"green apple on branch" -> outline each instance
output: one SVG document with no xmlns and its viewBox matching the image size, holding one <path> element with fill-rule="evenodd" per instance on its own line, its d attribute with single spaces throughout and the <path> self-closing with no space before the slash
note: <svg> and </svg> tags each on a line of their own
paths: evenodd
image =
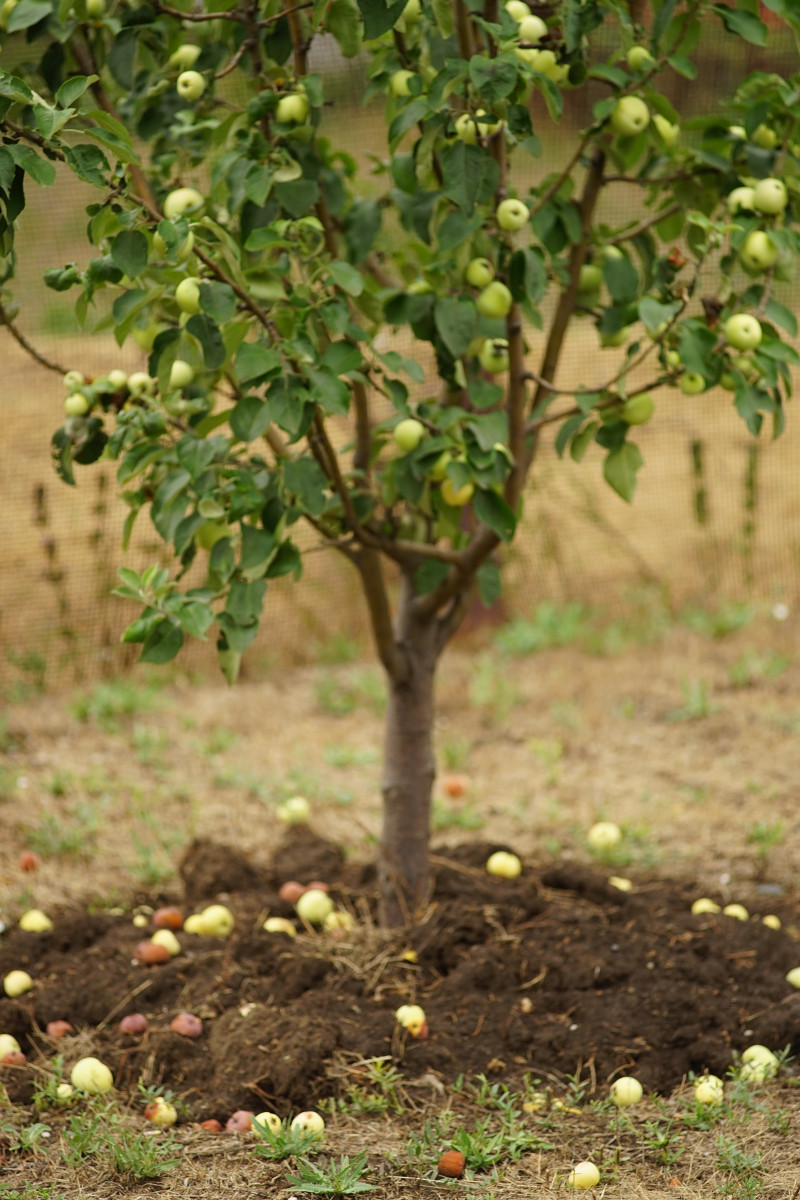
<svg viewBox="0 0 800 1200">
<path fill-rule="evenodd" d="M 170 662 L 190 637 L 209 641 L 230 684 L 270 615 L 275 579 L 292 585 L 312 551 L 338 556 L 354 573 L 388 688 L 377 873 L 382 921 L 403 924 L 427 909 L 437 666 L 475 596 L 492 605 L 503 588 L 502 555 L 524 520 L 537 520 L 537 480 L 553 454 L 600 475 L 624 502 L 632 502 L 643 459 L 636 442 L 641 426 L 657 427 L 665 385 L 693 394 L 723 382 L 749 433 L 781 432 L 798 360 L 795 317 L 780 296 L 800 256 L 800 154 L 796 129 L 800 72 L 792 58 L 776 73 L 772 31 L 749 0 L 734 8 L 707 0 L 676 0 L 634 9 L 629 0 L 397 3 L 360 0 L 253 13 L 235 4 L 207 13 L 165 5 L 84 7 L 79 21 L 57 6 L 44 21 L 34 0 L 5 1 L 0 69 L 0 235 L 4 255 L 3 307 L 19 345 L 31 344 L 10 314 L 16 275 L 29 267 L 14 237 L 33 189 L 52 188 L 54 211 L 67 214 L 66 179 L 90 190 L 83 242 L 45 273 L 45 284 L 89 331 L 114 334 L 97 373 L 80 360 L 54 407 L 53 462 L 70 485 L 99 461 L 113 463 L 129 528 L 147 519 L 166 550 L 150 567 L 122 570 L 116 592 L 139 612 L 123 635 L 149 664 Z M 330 68 L 332 45 L 366 72 L 368 99 L 383 106 L 375 143 L 357 144 L 355 113 Z M 709 43 L 733 63 L 731 96 L 681 95 L 676 76 L 702 77 Z M 595 322 L 600 345 L 619 346 L 619 353 L 572 355 L 579 318 Z M 774 0 L 771 16 L 788 32 L 800 32 L 791 4 Z M 125 373 L 117 367 L 115 344 L 136 356 Z M 577 382 L 566 388 L 566 358 L 573 357 Z"/>
</svg>

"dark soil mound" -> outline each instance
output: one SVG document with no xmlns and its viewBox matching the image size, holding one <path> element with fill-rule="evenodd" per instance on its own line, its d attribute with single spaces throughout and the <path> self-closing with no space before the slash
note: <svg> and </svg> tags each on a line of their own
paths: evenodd
<svg viewBox="0 0 800 1200">
<path fill-rule="evenodd" d="M 198 1118 L 226 1118 L 233 1110 L 273 1108 L 283 1116 L 337 1090 L 333 1061 L 390 1055 L 409 1078 L 432 1073 L 447 1081 L 482 1073 L 513 1085 L 525 1074 L 544 1079 L 581 1072 L 603 1084 L 618 1073 L 635 1073 L 647 1090 L 669 1091 L 690 1071 L 724 1073 L 736 1050 L 753 1041 L 800 1050 L 800 996 L 784 980 L 798 961 L 797 946 L 784 932 L 720 915 L 691 916 L 691 887 L 640 881 L 630 894 L 609 886 L 601 873 L 561 868 L 511 881 L 487 877 L 482 866 L 496 844 L 475 844 L 435 854 L 436 888 L 428 919 L 410 934 L 376 929 L 371 871 L 347 866 L 337 848 L 305 831 L 294 830 L 268 870 L 259 870 L 234 852 L 205 842 L 193 845 L 180 870 L 194 907 L 222 899 L 235 914 L 236 928 L 226 941 L 179 933 L 182 953 L 165 964 L 147 968 L 134 962 L 135 946 L 149 931 L 134 927 L 130 916 L 68 912 L 56 915 L 54 930 L 40 935 L 10 930 L 0 946 L 0 975 L 22 968 L 34 977 L 34 990 L 17 999 L 0 999 L 0 1032 L 14 1034 L 30 1058 L 62 1052 L 68 1069 L 79 1055 L 95 1053 L 113 1068 L 119 1088 L 133 1088 L 141 1077 L 184 1095 Z M 266 915 L 294 916 L 292 907 L 279 899 L 278 887 L 288 878 L 327 880 L 335 900 L 358 918 L 353 931 L 340 935 L 300 931 L 296 939 L 262 930 Z M 416 1042 L 397 1028 L 393 1011 L 406 1001 L 422 1004 L 428 1017 L 429 1039 Z M 28 1103 L 35 1085 L 30 1067 L 6 1067 L 1 1076 L 13 1100 Z M 184 1009 L 203 1018 L 204 1036 L 192 1042 L 169 1029 L 172 1018 Z M 148 1016 L 149 1031 L 139 1038 L 118 1032 L 120 1017 L 139 1010 Z M 48 1022 L 64 1018 L 77 1034 L 55 1042 L 43 1034 Z"/>
</svg>

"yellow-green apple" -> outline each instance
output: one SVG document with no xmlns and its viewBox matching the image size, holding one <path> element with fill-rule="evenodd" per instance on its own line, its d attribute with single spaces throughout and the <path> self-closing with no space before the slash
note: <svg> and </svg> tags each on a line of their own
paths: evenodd
<svg viewBox="0 0 800 1200">
<path fill-rule="evenodd" d="M 648 106 L 640 97 L 630 95 L 622 97 L 616 104 L 611 115 L 611 123 L 613 130 L 622 136 L 632 137 L 646 129 L 650 121 L 650 112 Z"/>
<path fill-rule="evenodd" d="M 334 909 L 334 905 L 328 893 L 318 888 L 309 888 L 299 898 L 295 905 L 296 911 L 301 920 L 308 924 L 321 925 L 325 919 Z"/>
<path fill-rule="evenodd" d="M 788 202 L 788 192 L 785 184 L 779 178 L 770 177 L 760 180 L 753 189 L 753 205 L 757 212 L 767 215 L 777 215 L 784 211 Z"/>
<path fill-rule="evenodd" d="M 425 426 L 415 418 L 405 418 L 396 425 L 393 431 L 394 440 L 403 453 L 409 453 L 417 448 L 425 435 Z"/>
<path fill-rule="evenodd" d="M 65 413 L 70 416 L 83 416 L 89 411 L 90 405 L 88 398 L 83 393 L 77 392 L 73 392 L 65 398 L 63 405 Z"/>
<path fill-rule="evenodd" d="M 670 147 L 676 145 L 680 136 L 680 127 L 670 121 L 662 115 L 657 113 L 653 115 L 652 122 L 654 127 L 665 144 Z"/>
<path fill-rule="evenodd" d="M 390 78 L 390 89 L 393 95 L 397 97 L 404 97 L 411 94 L 410 84 L 416 73 L 407 69 L 401 69 L 394 72 Z"/>
<path fill-rule="evenodd" d="M 626 54 L 626 61 L 629 68 L 638 73 L 642 73 L 647 70 L 655 64 L 655 60 L 649 50 L 643 45 L 638 44 L 631 47 Z"/>
<path fill-rule="evenodd" d="M 568 1187 L 577 1190 L 587 1190 L 595 1186 L 600 1180 L 600 1174 L 598 1168 L 590 1161 L 582 1161 L 575 1165 L 568 1175 L 566 1182 Z"/>
<path fill-rule="evenodd" d="M 306 121 L 309 110 L 309 103 L 307 95 L 303 92 L 294 92 L 281 97 L 276 107 L 275 114 L 277 121 L 283 124 L 301 124 Z"/>
<path fill-rule="evenodd" d="M 518 34 L 521 40 L 535 46 L 539 43 L 544 36 L 548 33 L 548 26 L 542 18 L 529 12 L 519 21 Z"/>
<path fill-rule="evenodd" d="M 181 71 L 176 83 L 176 89 L 180 97 L 191 104 L 200 98 L 205 90 L 206 84 L 204 77 L 198 72 L 194 70 Z"/>
<path fill-rule="evenodd" d="M 504 338 L 485 338 L 478 356 L 481 367 L 491 374 L 498 374 L 507 370 L 509 363 L 508 341 Z"/>
<path fill-rule="evenodd" d="M 478 257 L 471 260 L 468 264 L 465 273 L 466 281 L 472 286 L 478 288 L 482 288 L 486 286 L 494 279 L 495 271 L 491 262 L 485 258 Z"/>
<path fill-rule="evenodd" d="M 169 384 L 171 387 L 181 389 L 186 387 L 191 384 L 194 378 L 194 371 L 191 365 L 184 360 L 176 359 L 173 363 L 170 371 Z"/>
<path fill-rule="evenodd" d="M 101 1094 L 113 1089 L 113 1075 L 108 1066 L 94 1056 L 88 1056 L 81 1059 L 73 1066 L 70 1076 L 72 1086 L 89 1094 Z"/>
<path fill-rule="evenodd" d="M 474 483 L 468 482 L 457 489 L 448 475 L 443 481 L 441 487 L 441 496 L 445 503 L 451 507 L 457 508 L 466 506 L 470 501 L 474 493 Z"/>
<path fill-rule="evenodd" d="M 188 43 L 184 43 L 178 47 L 170 56 L 168 61 L 170 66 L 180 71 L 185 71 L 193 68 L 201 52 L 201 46 Z"/>
<path fill-rule="evenodd" d="M 496 210 L 496 217 L 499 227 L 505 231 L 517 231 L 527 224 L 530 218 L 530 213 L 526 204 L 521 200 L 514 198 L 507 198 L 500 202 Z"/>
<path fill-rule="evenodd" d="M 522 863 L 517 855 L 506 851 L 495 851 L 486 862 L 486 872 L 491 875 L 506 878 L 517 878 L 522 872 Z"/>
<path fill-rule="evenodd" d="M 652 417 L 655 406 L 652 398 L 649 394 L 643 393 L 628 398 L 623 405 L 621 414 L 624 422 L 629 425 L 641 425 L 647 423 Z"/>
<path fill-rule="evenodd" d="M 200 209 L 204 203 L 203 197 L 197 189 L 190 187 L 181 187 L 170 192 L 165 199 L 163 205 L 164 216 L 170 219 Z"/>
<path fill-rule="evenodd" d="M 200 312 L 200 279 L 193 277 L 186 277 L 176 286 L 175 297 L 176 301 L 182 312 L 193 315 Z"/>
<path fill-rule="evenodd" d="M 513 299 L 510 290 L 501 281 L 493 280 L 477 296 L 475 303 L 479 313 L 488 318 L 501 318 L 507 315 L 512 306 Z"/>
<path fill-rule="evenodd" d="M 755 207 L 754 198 L 755 188 L 743 185 L 735 188 L 726 196 L 726 205 L 728 212 L 734 215 L 740 211 L 753 212 Z"/>
<path fill-rule="evenodd" d="M 680 390 L 685 395 L 694 395 L 699 394 L 705 391 L 707 386 L 705 378 L 697 372 L 685 371 L 682 375 L 680 381 Z"/>
<path fill-rule="evenodd" d="M 760 273 L 769 269 L 776 262 L 778 255 L 778 247 L 764 230 L 753 230 L 746 238 L 740 250 L 740 259 L 745 268 L 754 273 Z"/>
<path fill-rule="evenodd" d="M 759 321 L 750 314 L 740 313 L 729 317 L 724 326 L 724 334 L 728 344 L 737 350 L 742 351 L 752 350 L 762 342 L 762 328 Z"/>
</svg>

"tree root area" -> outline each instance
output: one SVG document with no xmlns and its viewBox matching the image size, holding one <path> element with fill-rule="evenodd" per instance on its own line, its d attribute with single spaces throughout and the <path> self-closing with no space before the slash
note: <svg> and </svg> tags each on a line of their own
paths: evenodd
<svg viewBox="0 0 800 1200">
<path fill-rule="evenodd" d="M 668 1094 L 689 1072 L 724 1074 L 738 1051 L 753 1042 L 800 1051 L 800 995 L 784 979 L 800 959 L 797 943 L 786 929 L 794 898 L 770 899 L 769 910 L 784 916 L 784 929 L 768 929 L 759 919 L 768 909 L 758 895 L 738 897 L 752 912 L 747 922 L 719 914 L 692 916 L 692 884 L 639 880 L 628 894 L 609 885 L 603 868 L 560 867 L 510 880 L 488 877 L 483 865 L 497 843 L 473 844 L 434 852 L 435 888 L 429 910 L 413 930 L 381 931 L 375 921 L 377 899 L 372 868 L 347 863 L 337 847 L 303 829 L 293 829 L 270 866 L 259 868 L 228 847 L 195 842 L 181 863 L 184 896 L 135 897 L 126 912 L 61 911 L 47 934 L 8 930 L 0 946 L 0 973 L 27 970 L 35 982 L 30 993 L 0 1000 L 0 1031 L 18 1038 L 29 1065 L 0 1067 L 0 1078 L 15 1104 L 30 1104 L 54 1055 L 64 1055 L 65 1073 L 80 1056 L 94 1053 L 113 1069 L 117 1089 L 133 1094 L 139 1082 L 168 1089 L 185 1100 L 196 1119 L 226 1119 L 235 1109 L 272 1110 L 284 1116 L 341 1093 L 363 1074 L 366 1061 L 386 1057 L 408 1080 L 434 1086 L 480 1075 L 518 1088 L 526 1076 L 556 1090 L 575 1074 L 599 1097 L 618 1074 L 635 1074 L 646 1089 Z M 134 961 L 135 945 L 153 932 L 131 923 L 136 907 L 179 902 L 187 914 L 215 901 L 228 904 L 237 923 L 227 940 L 178 933 L 182 952 L 163 965 L 143 966 Z M 322 932 L 303 927 L 277 890 L 288 879 L 325 881 L 336 904 L 356 917 L 351 931 Z M 429 1037 L 415 1040 L 396 1024 L 395 1010 L 405 1002 L 424 1006 Z M 183 1010 L 202 1018 L 203 1036 L 191 1041 L 169 1027 Z M 264 932 L 266 915 L 295 918 L 297 937 Z M 123 1015 L 145 1013 L 149 1030 L 135 1037 L 118 1031 Z M 64 1019 L 76 1032 L 57 1039 L 47 1036 L 47 1023 Z"/>
</svg>

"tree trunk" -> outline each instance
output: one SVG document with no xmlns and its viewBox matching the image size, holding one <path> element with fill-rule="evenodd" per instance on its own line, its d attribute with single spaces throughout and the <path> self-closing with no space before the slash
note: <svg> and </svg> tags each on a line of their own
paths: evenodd
<svg viewBox="0 0 800 1200">
<path fill-rule="evenodd" d="M 396 677 L 389 672 L 382 789 L 383 799 L 383 823 L 379 858 L 380 916 L 383 925 L 396 926 L 413 922 L 423 910 L 429 896 L 429 864 L 428 859 L 431 799 L 435 773 L 433 738 L 435 673 L 440 650 L 440 636 L 436 617 L 416 618 L 412 609 L 413 589 L 410 581 L 403 579 L 395 620 L 396 643 L 406 669 Z"/>
</svg>

